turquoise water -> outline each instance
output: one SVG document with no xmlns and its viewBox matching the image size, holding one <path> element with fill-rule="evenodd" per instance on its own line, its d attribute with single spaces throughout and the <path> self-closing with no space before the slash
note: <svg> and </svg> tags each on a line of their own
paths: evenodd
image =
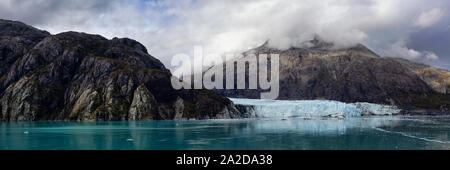
<svg viewBox="0 0 450 170">
<path fill-rule="evenodd" d="M 337 119 L 329 119 L 321 118 L 313 119 L 291 118 L 286 120 L 278 119 L 213 120 L 201 121 L 160 121 L 138 122 L 9 122 L 0 122 L 0 150 L 6 150 L 136 150 L 195 150 L 199 149 L 218 150 L 279 150 L 290 149 L 294 150 L 351 149 L 363 150 L 370 149 L 415 149 L 450 149 L 450 117 L 410 117 L 388 116 L 386 117 L 376 117 Z"/>
</svg>

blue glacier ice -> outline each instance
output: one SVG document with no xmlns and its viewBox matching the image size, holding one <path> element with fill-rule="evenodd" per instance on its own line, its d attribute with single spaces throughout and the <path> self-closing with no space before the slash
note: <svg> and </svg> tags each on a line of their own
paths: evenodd
<svg viewBox="0 0 450 170">
<path fill-rule="evenodd" d="M 359 117 L 363 115 L 393 115 L 398 114 L 401 110 L 395 106 L 366 103 L 345 103 L 336 101 L 320 100 L 271 100 L 249 99 L 244 99 L 230 98 L 235 104 L 240 105 L 253 106 L 253 109 L 249 110 L 255 117 L 270 118 L 277 118 L 300 117 L 306 118 L 319 117 L 335 117 L 339 118 L 352 117 Z"/>
</svg>

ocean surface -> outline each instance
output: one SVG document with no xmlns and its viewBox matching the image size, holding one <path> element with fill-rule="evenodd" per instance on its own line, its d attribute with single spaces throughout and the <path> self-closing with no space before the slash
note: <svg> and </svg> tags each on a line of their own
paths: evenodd
<svg viewBox="0 0 450 170">
<path fill-rule="evenodd" d="M 302 118 L 298 117 L 276 118 L 258 118 L 234 120 L 165 121 L 129 122 L 0 122 L 0 150 L 185 150 L 200 150 L 204 149 L 213 150 L 311 150 L 322 150 L 326 149 L 337 150 L 347 149 L 354 150 L 415 150 L 450 149 L 450 117 L 446 116 L 434 117 L 375 116 L 375 117 L 325 118 Z"/>
</svg>

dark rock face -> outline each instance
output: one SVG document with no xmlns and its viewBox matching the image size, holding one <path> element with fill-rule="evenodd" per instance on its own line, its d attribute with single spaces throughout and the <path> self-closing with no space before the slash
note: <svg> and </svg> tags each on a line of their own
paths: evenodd
<svg viewBox="0 0 450 170">
<path fill-rule="evenodd" d="M 0 57 L 1 61 L 0 100 L 0 120 L 4 121 L 27 120 L 96 120 L 100 121 L 117 120 L 150 120 L 195 119 L 232 118 L 246 117 L 235 108 L 232 102 L 214 92 L 206 90 L 174 90 L 171 85 L 171 74 L 160 61 L 148 54 L 144 46 L 133 40 L 124 38 L 108 40 L 98 35 L 70 32 L 52 35 L 17 22 L 0 20 Z"/>
<path fill-rule="evenodd" d="M 282 51 L 264 45 L 245 53 L 264 54 L 269 54 L 273 53 L 280 54 L 280 91 L 278 99 L 285 100 L 313 100 L 318 99 L 333 100 L 350 103 L 361 102 L 365 102 L 385 104 L 393 104 L 403 106 L 410 106 L 422 108 L 439 109 L 450 104 L 450 97 L 448 94 L 440 93 L 431 87 L 428 80 L 397 59 L 379 57 L 379 56 L 361 44 L 354 47 L 342 49 L 334 49 L 332 44 L 316 39 L 309 42 L 303 47 L 293 48 Z M 221 94 L 228 97 L 247 98 L 260 98 L 260 90 L 215 90 Z M 447 73 L 448 71 L 439 70 Z"/>
<path fill-rule="evenodd" d="M 0 82 L 4 81 L 6 77 L 5 74 L 7 73 L 8 69 L 17 59 L 21 57 L 25 54 L 36 44 L 46 37 L 51 35 L 48 32 L 42 31 L 26 25 L 14 21 L 0 20 Z"/>
</svg>

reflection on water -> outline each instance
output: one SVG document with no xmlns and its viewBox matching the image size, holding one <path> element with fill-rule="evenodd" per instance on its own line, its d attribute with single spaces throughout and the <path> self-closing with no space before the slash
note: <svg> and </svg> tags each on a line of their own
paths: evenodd
<svg viewBox="0 0 450 170">
<path fill-rule="evenodd" d="M 382 149 L 450 149 L 450 117 L 402 117 L 391 116 L 385 117 L 350 118 L 344 119 L 328 119 L 322 118 L 310 119 L 294 118 L 286 120 L 274 119 L 217 120 L 199 121 L 162 121 L 140 122 L 8 122 L 0 122 L 0 149 L 32 149 L 45 150 L 49 149 L 88 150 L 94 149 L 109 150 L 133 149 L 152 150 L 205 149 L 250 149 L 254 150 L 267 149 Z"/>
</svg>

